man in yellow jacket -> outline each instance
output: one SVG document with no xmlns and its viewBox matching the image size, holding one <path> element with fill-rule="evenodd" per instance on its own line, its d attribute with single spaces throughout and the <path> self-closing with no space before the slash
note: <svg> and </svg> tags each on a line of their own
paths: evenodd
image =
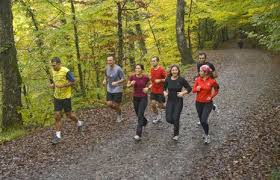
<svg viewBox="0 0 280 180">
<path fill-rule="evenodd" d="M 57 57 L 53 57 L 51 61 L 51 65 L 53 69 L 52 74 L 53 72 L 53 83 L 49 85 L 51 86 L 49 87 L 54 88 L 54 99 L 55 121 L 55 127 L 56 133 L 52 141 L 52 144 L 56 144 L 60 142 L 61 138 L 61 130 L 62 122 L 61 124 L 62 111 L 64 110 L 65 113 L 67 117 L 77 123 L 78 129 L 78 131 L 81 131 L 82 129 L 83 122 L 77 119 L 76 115 L 72 112 L 71 101 L 72 91 L 72 87 L 75 83 L 75 79 L 71 71 L 65 67 L 62 66 L 60 58 Z"/>
</svg>

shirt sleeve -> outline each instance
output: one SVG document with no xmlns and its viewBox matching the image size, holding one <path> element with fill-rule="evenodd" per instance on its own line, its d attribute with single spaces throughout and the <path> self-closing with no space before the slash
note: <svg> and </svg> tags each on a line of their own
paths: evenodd
<svg viewBox="0 0 280 180">
<path fill-rule="evenodd" d="M 208 63 L 209 67 L 213 70 L 211 71 L 215 71 L 215 67 L 212 63 Z"/>
<path fill-rule="evenodd" d="M 162 70 L 162 74 L 164 80 L 167 76 L 167 73 L 163 67 Z"/>
<path fill-rule="evenodd" d="M 164 90 L 166 91 L 168 87 L 168 84 L 169 78 L 166 78 L 165 82 L 164 83 Z"/>
<path fill-rule="evenodd" d="M 121 79 L 125 79 L 124 76 L 123 70 L 120 68 L 118 72 L 120 80 Z"/>
<path fill-rule="evenodd" d="M 219 92 L 219 85 L 215 79 L 213 82 L 212 88 L 213 86 L 214 89 L 214 93 L 213 91 L 212 98 L 214 98 Z"/>
<path fill-rule="evenodd" d="M 197 64 L 197 72 L 199 75 L 201 65 L 198 63 Z"/>
<path fill-rule="evenodd" d="M 195 83 L 192 90 L 193 93 L 197 93 L 198 79 L 197 80 L 196 78 Z"/>
<path fill-rule="evenodd" d="M 68 71 L 66 75 L 66 79 L 69 81 L 74 82 L 75 80 L 75 79 L 72 72 L 70 71 Z"/>
<path fill-rule="evenodd" d="M 146 85 L 150 80 L 150 79 L 147 75 L 146 78 Z"/>
<path fill-rule="evenodd" d="M 183 78 L 182 79 L 182 84 L 185 89 L 186 87 L 186 89 L 188 92 L 189 94 L 192 90 L 192 89 L 187 80 Z"/>
</svg>

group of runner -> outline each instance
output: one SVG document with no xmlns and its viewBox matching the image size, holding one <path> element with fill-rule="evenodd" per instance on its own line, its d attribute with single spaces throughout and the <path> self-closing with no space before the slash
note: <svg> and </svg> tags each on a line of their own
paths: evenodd
<svg viewBox="0 0 280 180">
<path fill-rule="evenodd" d="M 151 64 L 150 77 L 144 74 L 144 64 L 136 64 L 133 75 L 130 76 L 127 82 L 127 87 L 133 88 L 133 104 L 137 119 L 136 135 L 133 137 L 137 141 L 141 140 L 143 127 L 147 125 L 148 121 L 145 115 L 145 111 L 148 105 L 148 95 L 150 91 L 151 108 L 153 113 L 151 121 L 155 124 L 161 121 L 165 110 L 166 121 L 174 126 L 173 140 L 177 141 L 179 137 L 180 121 L 180 117 L 183 107 L 183 97 L 192 92 L 197 94 L 196 99 L 196 107 L 200 123 L 204 131 L 204 143 L 207 144 L 210 142 L 208 119 L 210 112 L 217 107 L 213 103 L 213 98 L 218 94 L 219 86 L 215 79 L 217 76 L 213 64 L 206 62 L 206 53 L 199 53 L 199 60 L 197 64 L 198 73 L 195 78 L 195 82 L 193 88 L 189 85 L 188 81 L 180 75 L 180 70 L 179 66 L 175 65 L 170 66 L 167 73 L 163 67 L 159 65 L 159 57 L 155 56 L 151 58 Z M 83 121 L 79 120 L 72 111 L 71 104 L 71 87 L 75 82 L 74 77 L 70 70 L 62 66 L 59 58 L 55 57 L 51 61 L 53 69 L 53 79 L 54 83 L 50 85 L 54 90 L 55 125 L 56 132 L 52 141 L 53 145 L 59 143 L 61 139 L 61 118 L 63 109 L 68 118 L 77 123 L 78 131 L 82 131 L 83 127 Z M 117 112 L 117 122 L 123 121 L 121 106 L 125 76 L 122 68 L 115 63 L 114 56 L 107 56 L 107 65 L 105 71 L 105 77 L 103 83 L 107 88 L 106 102 L 108 106 Z"/>
</svg>

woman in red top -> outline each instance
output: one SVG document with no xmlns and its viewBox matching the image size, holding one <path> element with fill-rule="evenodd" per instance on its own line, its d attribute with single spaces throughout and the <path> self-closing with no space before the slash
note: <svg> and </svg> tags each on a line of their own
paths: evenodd
<svg viewBox="0 0 280 180">
<path fill-rule="evenodd" d="M 136 115 L 137 115 L 138 119 L 138 123 L 137 127 L 136 134 L 134 137 L 135 140 L 141 140 L 143 126 L 146 126 L 148 121 L 147 120 L 144 115 L 145 111 L 146 108 L 148 103 L 147 94 L 149 88 L 148 87 L 150 79 L 145 75 L 143 74 L 144 66 L 141 64 L 137 64 L 135 67 L 135 75 L 132 75 L 129 79 L 128 84 L 127 82 L 127 87 L 129 87 L 133 86 L 134 91 L 133 92 L 133 103 Z"/>
<path fill-rule="evenodd" d="M 200 76 L 195 81 L 195 83 L 193 89 L 193 93 L 197 93 L 196 100 L 196 107 L 199 119 L 205 133 L 204 139 L 204 143 L 206 144 L 210 143 L 209 131 L 208 118 L 213 108 L 213 98 L 217 95 L 219 90 L 219 86 L 215 79 L 211 78 L 210 75 L 212 71 L 212 70 L 208 65 L 204 65 L 200 67 L 200 73 L 199 71 Z"/>
</svg>

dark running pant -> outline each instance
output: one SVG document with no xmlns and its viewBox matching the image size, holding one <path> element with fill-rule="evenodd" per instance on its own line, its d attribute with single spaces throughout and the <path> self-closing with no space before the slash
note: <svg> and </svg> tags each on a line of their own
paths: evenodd
<svg viewBox="0 0 280 180">
<path fill-rule="evenodd" d="M 183 106 L 183 99 L 181 98 L 176 99 L 178 100 L 168 100 L 166 106 L 166 121 L 169 123 L 174 125 L 174 136 L 178 136 L 179 135 L 180 121 L 180 117 Z"/>
<path fill-rule="evenodd" d="M 207 136 L 209 132 L 208 118 L 213 108 L 213 102 L 206 103 L 196 102 L 196 107 L 199 119 L 204 131 Z"/>
<path fill-rule="evenodd" d="M 133 97 L 133 99 L 134 109 L 138 118 L 138 123 L 137 127 L 136 134 L 141 137 L 142 135 L 142 127 L 147 125 L 147 120 L 144 116 L 145 110 L 147 106 L 148 103 L 147 96 L 145 97 Z"/>
</svg>

